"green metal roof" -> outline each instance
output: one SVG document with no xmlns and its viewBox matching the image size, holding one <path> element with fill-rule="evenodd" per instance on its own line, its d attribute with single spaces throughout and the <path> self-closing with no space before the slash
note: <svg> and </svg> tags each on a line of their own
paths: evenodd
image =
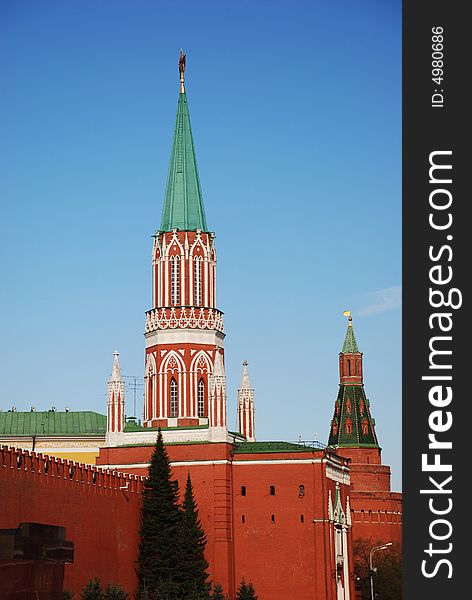
<svg viewBox="0 0 472 600">
<path fill-rule="evenodd" d="M 344 342 L 342 350 L 342 353 L 359 353 L 360 351 L 356 339 L 354 331 L 352 324 L 352 320 L 349 320 Z"/>
<path fill-rule="evenodd" d="M 234 446 L 234 453 L 239 454 L 265 453 L 280 452 L 312 452 L 313 448 L 298 444 L 282 441 L 269 441 L 265 442 L 248 442 L 236 443 Z"/>
<path fill-rule="evenodd" d="M 107 419 L 105 415 L 90 411 L 71 411 L 65 412 L 55 411 L 15 412 L 0 412 L 0 436 L 21 436 L 44 435 L 78 436 L 87 435 L 105 435 L 107 426 Z"/>
<path fill-rule="evenodd" d="M 178 108 L 170 163 L 161 222 L 160 231 L 170 231 L 175 228 L 188 231 L 199 229 L 207 231 L 207 227 L 200 184 L 197 167 L 186 94 L 184 93 L 179 94 Z"/>
<path fill-rule="evenodd" d="M 379 447 L 375 429 L 375 421 L 372 417 L 370 410 L 370 403 L 366 397 L 363 385 L 340 385 L 335 405 L 335 409 L 331 425 L 329 440 L 327 445 L 338 447 Z"/>
</svg>

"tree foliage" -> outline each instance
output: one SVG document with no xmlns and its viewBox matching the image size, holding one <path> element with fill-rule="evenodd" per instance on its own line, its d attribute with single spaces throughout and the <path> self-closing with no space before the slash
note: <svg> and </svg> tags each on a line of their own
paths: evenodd
<svg viewBox="0 0 472 600">
<path fill-rule="evenodd" d="M 100 582 L 97 578 L 92 578 L 83 589 L 81 593 L 81 600 L 102 600 L 102 592 Z"/>
<path fill-rule="evenodd" d="M 188 476 L 183 503 L 179 505 L 179 494 L 178 483 L 172 478 L 169 458 L 164 443 L 160 428 L 148 471 L 148 477 L 144 484 L 141 515 L 140 541 L 137 564 L 138 588 L 136 596 L 137 600 L 210 600 L 210 586 L 207 582 L 208 575 L 206 571 L 208 564 L 204 555 L 206 540 L 205 534 L 198 517 L 198 509 L 194 496 L 190 476 Z"/>
<path fill-rule="evenodd" d="M 215 584 L 213 588 L 213 591 L 211 596 L 211 600 L 226 600 L 226 596 L 224 595 L 222 586 L 219 584 Z"/>
<path fill-rule="evenodd" d="M 128 600 L 128 594 L 118 585 L 108 584 L 105 589 L 103 593 L 103 600 Z"/>
<path fill-rule="evenodd" d="M 243 578 L 238 588 L 236 596 L 236 600 L 258 600 L 252 582 L 246 583 L 245 579 Z"/>
<path fill-rule="evenodd" d="M 147 478 L 144 484 L 142 499 L 140 539 L 137 564 L 138 584 L 138 594 L 145 591 L 150 595 L 157 593 L 159 598 L 172 600 L 178 597 L 179 591 L 178 579 L 179 577 L 181 514 L 179 506 L 178 487 L 177 481 L 171 479 L 170 463 L 163 441 L 162 433 L 159 429 L 155 447 L 152 455 Z"/>
<path fill-rule="evenodd" d="M 190 474 L 188 474 L 186 484 L 184 498 L 182 505 L 182 529 L 181 533 L 182 539 L 181 549 L 182 553 L 182 571 L 183 575 L 182 590 L 182 598 L 188 598 L 188 600 L 210 600 L 209 585 L 207 582 L 208 578 L 208 562 L 206 561 L 204 553 L 206 544 L 206 536 L 199 519 L 197 504 L 195 500 Z"/>
<path fill-rule="evenodd" d="M 401 600 L 402 596 L 402 557 L 399 545 L 394 545 L 385 550 L 377 552 L 373 555 L 373 565 L 375 572 L 373 573 L 375 598 L 378 600 Z M 354 542 L 353 548 L 356 576 L 360 585 L 362 594 L 362 600 L 371 600 L 369 565 L 369 557 L 370 551 L 373 547 L 382 545 L 382 541 L 378 541 L 374 542 L 370 539 L 359 539 Z"/>
<path fill-rule="evenodd" d="M 87 584 L 81 593 L 81 600 L 127 600 L 129 596 L 119 585 L 109 584 L 102 590 L 99 579 L 93 577 Z M 68 592 L 63 592 L 63 600 L 68 600 L 72 598 L 72 594 Z"/>
</svg>

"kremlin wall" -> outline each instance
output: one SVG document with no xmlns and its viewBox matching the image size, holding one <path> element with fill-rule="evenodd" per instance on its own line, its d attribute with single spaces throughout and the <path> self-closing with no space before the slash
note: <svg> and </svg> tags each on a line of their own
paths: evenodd
<svg viewBox="0 0 472 600">
<path fill-rule="evenodd" d="M 0 528 L 15 528 L 23 521 L 65 526 L 67 539 L 74 543 L 74 562 L 64 565 L 64 589 L 78 593 L 93 576 L 103 583 L 119 584 L 131 595 L 136 588 L 135 562 L 137 554 L 141 491 L 158 429 L 162 430 L 173 472 L 181 491 L 190 472 L 202 524 L 207 536 L 206 552 L 211 580 L 222 585 L 230 600 L 234 599 L 236 587 L 243 577 L 253 582 L 259 600 L 350 600 L 355 598 L 354 542 L 365 538 L 372 545 L 389 542 L 401 545 L 401 494 L 390 490 L 390 467 L 383 465 L 370 404 L 364 391 L 363 356 L 358 346 L 350 314 L 343 347 L 339 355 L 340 380 L 327 445 L 257 440 L 253 392 L 246 362 L 238 395 L 238 432 L 228 432 L 223 315 L 216 305 L 216 251 L 213 234 L 207 225 L 196 160 L 184 81 L 185 55 L 180 55 L 180 89 L 175 130 L 160 229 L 155 232 L 152 253 L 152 305 L 145 318 L 145 363 L 143 421 L 125 418 L 124 384 L 116 351 L 109 383 L 106 415 L 75 412 L 37 415 L 12 411 L 0 415 Z M 6 563 L 0 558 L 0 576 Z"/>
</svg>

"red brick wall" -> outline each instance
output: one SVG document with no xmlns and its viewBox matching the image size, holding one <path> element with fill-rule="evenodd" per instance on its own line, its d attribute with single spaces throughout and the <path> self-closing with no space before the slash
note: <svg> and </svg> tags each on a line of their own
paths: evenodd
<svg viewBox="0 0 472 600">
<path fill-rule="evenodd" d="M 370 539 L 374 544 L 378 542 L 382 543 L 393 542 L 401 547 L 402 535 L 402 494 L 397 492 L 391 492 L 390 476 L 391 474 L 389 466 L 381 464 L 381 449 L 357 448 L 337 449 L 339 454 L 350 459 L 351 483 L 350 499 L 354 539 Z"/>
<path fill-rule="evenodd" d="M 170 444 L 166 446 L 173 468 L 173 473 L 182 491 L 188 471 L 190 472 L 199 508 L 200 517 L 207 536 L 207 558 L 210 564 L 210 576 L 213 581 L 221 583 L 230 597 L 242 578 L 253 581 L 259 600 L 314 600 L 328 600 L 336 598 L 336 588 L 332 525 L 327 522 L 328 494 L 330 489 L 333 502 L 336 494 L 336 483 L 326 477 L 323 451 L 311 451 L 296 453 L 232 454 L 232 445 L 225 443 L 215 444 Z M 153 447 L 102 448 L 97 462 L 145 475 Z M 349 487 L 341 484 L 342 503 L 345 507 Z M 351 545 L 349 541 L 351 576 L 353 570 Z M 350 578 L 351 598 L 354 593 L 353 577 Z M 270 495 L 270 485 L 275 485 L 275 496 Z M 241 495 L 241 486 L 246 486 L 246 496 Z M 300 497 L 300 485 L 304 486 L 304 496 Z M 199 461 L 207 461 L 211 464 L 193 464 Z M 126 461 L 133 467 L 125 467 Z"/>
<path fill-rule="evenodd" d="M 135 565 L 138 536 L 141 481 L 132 476 L 107 474 L 93 468 L 59 459 L 49 459 L 49 467 L 46 475 L 44 463 L 47 457 L 24 451 L 2 447 L 0 451 L 0 528 L 15 528 L 22 522 L 37 522 L 66 527 L 66 539 L 75 543 L 74 564 L 65 564 L 65 578 L 64 589 L 78 593 L 91 577 L 98 576 L 103 584 L 111 583 L 120 584 L 127 592 L 134 592 L 136 587 Z M 128 491 L 120 491 L 120 487 L 128 484 Z M 97 472 L 94 484 L 93 471 Z M 20 456 L 21 464 L 17 463 Z"/>
<path fill-rule="evenodd" d="M 335 600 L 336 586 L 332 523 L 328 522 L 328 494 L 335 500 L 337 483 L 326 476 L 326 458 L 322 450 L 313 452 L 233 455 L 231 444 L 184 444 L 167 447 L 181 491 L 190 471 L 203 527 L 207 535 L 207 555 L 211 580 L 222 584 L 231 599 L 242 577 L 253 581 L 260 600 Z M 131 475 L 113 475 L 114 468 L 109 473 L 58 459 L 51 459 L 47 476 L 44 471 L 44 456 L 3 448 L 0 457 L 0 484 L 1 496 L 0 527 L 16 527 L 21 521 L 36 521 L 65 526 L 68 540 L 75 542 L 75 563 L 65 567 L 65 588 L 77 593 L 93 575 L 99 577 L 103 584 L 118 583 L 128 592 L 134 592 L 136 585 L 135 572 L 142 482 Z M 124 447 L 102 450 L 99 461 L 107 465 L 134 464 L 132 471 L 145 475 L 153 447 Z M 353 579 L 352 545 L 349 540 L 350 567 L 349 586 L 354 597 Z M 349 487 L 341 483 L 340 490 L 344 508 Z M 129 482 L 129 492 L 122 492 L 119 488 Z M 241 485 L 246 485 L 246 497 L 241 495 Z M 270 485 L 275 485 L 275 495 L 270 494 Z M 18 469 L 17 456 L 22 456 L 22 462 Z M 97 474 L 95 484 L 91 477 L 95 470 Z M 300 496 L 300 485 L 304 485 L 304 495 Z"/>
<path fill-rule="evenodd" d="M 373 544 L 380 543 L 392 542 L 396 545 L 401 546 L 402 536 L 402 494 L 393 492 L 352 492 L 350 500 L 353 525 L 353 531 L 356 539 L 370 539 Z"/>
</svg>

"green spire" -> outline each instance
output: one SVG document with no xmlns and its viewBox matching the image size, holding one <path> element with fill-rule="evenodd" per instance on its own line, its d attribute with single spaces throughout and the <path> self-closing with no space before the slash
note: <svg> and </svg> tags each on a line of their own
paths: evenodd
<svg viewBox="0 0 472 600">
<path fill-rule="evenodd" d="M 344 354 L 347 353 L 359 353 L 360 351 L 357 343 L 352 324 L 352 317 L 349 317 L 349 320 L 343 347 L 341 352 Z"/>
<path fill-rule="evenodd" d="M 179 63 L 180 77 L 180 90 L 174 137 L 168 176 L 163 210 L 160 231 L 170 231 L 175 228 L 189 231 L 199 229 L 207 232 L 207 227 L 197 167 L 189 114 L 183 76 L 185 67 L 185 55 L 181 54 L 181 59 Z"/>
</svg>

